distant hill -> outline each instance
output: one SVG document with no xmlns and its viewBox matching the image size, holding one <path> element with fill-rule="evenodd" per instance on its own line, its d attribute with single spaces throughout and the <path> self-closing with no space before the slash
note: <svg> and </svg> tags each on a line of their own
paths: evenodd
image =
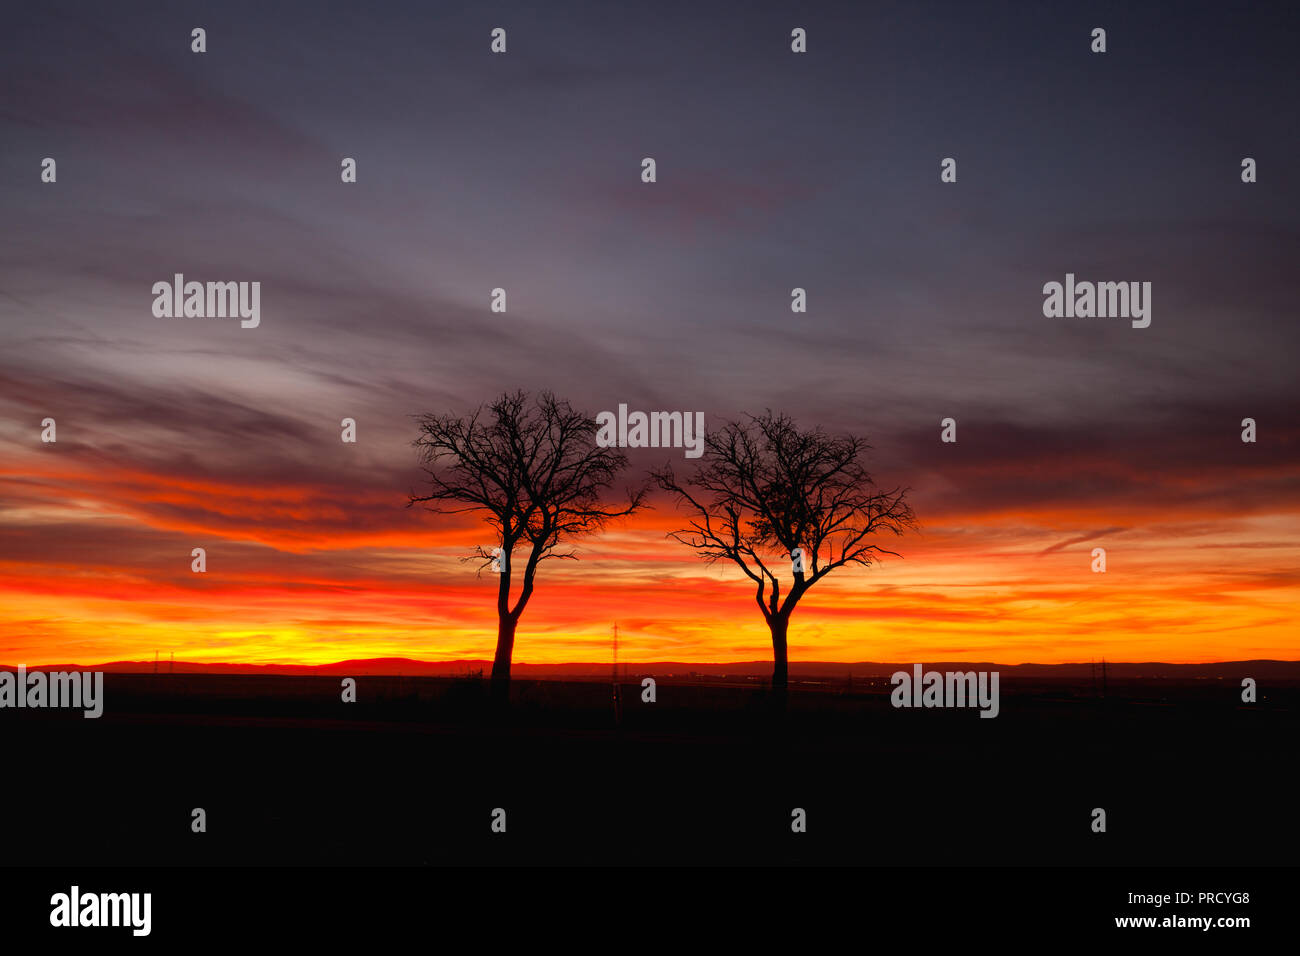
<svg viewBox="0 0 1300 956">
<path fill-rule="evenodd" d="M 491 674 L 490 660 L 421 661 L 403 658 L 376 658 L 315 665 L 175 662 L 174 673 L 381 676 L 462 676 L 479 672 Z M 1138 678 L 1206 678 L 1239 679 L 1243 677 L 1300 679 L 1300 661 L 1254 660 L 1188 664 L 1156 662 L 1132 663 L 1106 662 L 1106 674 L 1111 679 Z M 773 667 L 769 660 L 721 663 L 657 662 L 619 664 L 620 674 L 689 677 L 768 678 Z M 990 662 L 921 662 L 926 670 L 997 670 L 1005 677 L 1080 679 L 1101 675 L 1101 663 L 1025 664 L 1007 665 Z M 898 670 L 912 670 L 913 661 L 893 663 L 873 662 L 790 662 L 790 678 L 806 680 L 886 677 Z M 512 676 L 531 679 L 608 679 L 612 665 L 607 663 L 512 664 Z M 115 661 L 96 665 L 59 664 L 31 666 L 28 670 L 58 671 L 89 670 L 123 673 L 153 673 L 155 661 Z M 158 661 L 157 670 L 162 674 L 174 669 L 170 661 Z M 15 665 L 0 665 L 0 669 L 15 670 Z"/>
</svg>

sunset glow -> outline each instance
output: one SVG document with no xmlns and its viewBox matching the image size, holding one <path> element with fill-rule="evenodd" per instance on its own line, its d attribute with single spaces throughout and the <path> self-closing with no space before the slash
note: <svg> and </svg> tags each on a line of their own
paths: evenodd
<svg viewBox="0 0 1300 956">
<path fill-rule="evenodd" d="M 359 494 L 384 519 L 350 529 L 333 498 L 340 486 L 242 486 L 232 481 L 180 480 L 98 465 L 88 452 L 70 456 L 58 446 L 10 463 L 3 480 L 22 494 L 4 513 L 0 625 L 5 663 L 88 663 L 170 656 L 193 662 L 320 663 L 377 656 L 435 660 L 491 658 L 495 640 L 495 578 L 460 560 L 478 543 L 479 529 L 404 507 L 400 488 Z M 898 547 L 902 554 L 869 570 L 845 569 L 815 587 L 792 619 L 792 660 L 985 660 L 1050 663 L 1093 659 L 1182 662 L 1295 656 L 1299 516 L 1293 511 L 1240 515 L 1154 510 L 1150 517 L 1111 513 L 1132 526 L 1091 534 L 1096 515 L 1058 509 L 938 516 Z M 675 517 L 668 502 L 657 501 L 655 510 L 580 545 L 580 562 L 548 561 L 519 631 L 515 659 L 532 664 L 607 660 L 612 624 L 620 623 L 620 658 L 628 662 L 761 660 L 770 655 L 769 638 L 745 578 L 733 566 L 708 567 L 664 534 Z M 1090 551 L 1098 543 L 1109 548 L 1108 573 L 1090 573 Z M 190 547 L 202 544 L 207 550 L 208 573 L 190 572 Z"/>
</svg>

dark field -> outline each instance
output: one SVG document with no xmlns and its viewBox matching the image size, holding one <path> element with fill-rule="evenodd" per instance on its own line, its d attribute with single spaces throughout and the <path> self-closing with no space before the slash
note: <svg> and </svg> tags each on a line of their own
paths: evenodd
<svg viewBox="0 0 1300 956">
<path fill-rule="evenodd" d="M 638 677 L 622 684 L 622 720 L 616 723 L 609 682 L 517 681 L 508 714 L 492 710 L 482 683 L 469 679 L 361 677 L 355 705 L 340 702 L 340 677 L 107 674 L 105 716 L 89 721 L 78 713 L 0 709 L 8 772 L 1 791 L 6 865 L 496 864 L 501 863 L 987 865 L 1009 864 L 1250 866 L 1293 863 L 1300 848 L 1294 789 L 1300 722 L 1300 681 L 1261 682 L 1259 703 L 1242 705 L 1236 680 L 1110 680 L 1104 698 L 1089 682 L 1003 677 L 1000 717 L 980 720 L 977 710 L 894 710 L 883 679 L 793 685 L 786 717 L 778 720 L 762 687 L 661 680 L 656 704 L 641 703 Z M 790 832 L 791 809 L 807 810 L 808 833 Z M 1093 807 L 1106 808 L 1108 833 L 1090 832 Z M 191 833 L 191 809 L 207 810 L 207 833 Z M 495 807 L 507 810 L 507 833 L 490 832 Z"/>
</svg>

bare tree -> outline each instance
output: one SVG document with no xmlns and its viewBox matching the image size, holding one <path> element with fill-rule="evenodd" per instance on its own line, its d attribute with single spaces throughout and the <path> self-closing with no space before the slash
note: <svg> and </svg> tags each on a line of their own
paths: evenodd
<svg viewBox="0 0 1300 956">
<path fill-rule="evenodd" d="M 596 423 L 547 391 L 531 401 L 525 392 L 506 393 L 468 417 L 428 414 L 417 418 L 422 435 L 415 441 L 430 488 L 428 494 L 410 495 L 408 505 L 420 503 L 439 514 L 481 513 L 500 543 L 501 555 L 479 546 L 469 560 L 482 559 L 481 571 L 496 562 L 500 570 L 497 595 L 498 637 L 491 678 L 494 691 L 503 695 L 508 687 L 516 626 L 533 592 L 539 563 L 550 558 L 576 559 L 574 552 L 559 550 L 561 543 L 599 531 L 609 519 L 630 515 L 644 504 L 645 488 L 629 490 L 625 504 L 606 507 L 602 498 L 628 464 L 624 453 L 595 445 Z M 511 594 L 516 568 L 513 553 L 518 545 L 527 550 L 520 591 L 512 604 Z"/>
<path fill-rule="evenodd" d="M 900 535 L 917 524 L 906 499 L 907 489 L 880 490 L 860 459 L 870 447 L 862 437 L 826 435 L 820 428 L 802 432 L 789 417 L 771 413 L 726 424 L 706 437 L 705 454 L 693 477 L 679 481 L 670 465 L 652 474 L 658 486 L 671 493 L 690 516 L 689 526 L 670 535 L 695 550 L 710 564 L 724 557 L 736 563 L 756 585 L 756 601 L 770 629 L 774 655 L 773 689 L 783 694 L 788 684 L 787 634 L 790 616 L 809 588 L 833 571 L 850 564 L 869 566 L 883 554 L 897 555 L 875 543 L 879 535 Z M 791 556 L 792 582 L 782 601 L 780 580 L 768 563 L 780 556 Z"/>
</svg>

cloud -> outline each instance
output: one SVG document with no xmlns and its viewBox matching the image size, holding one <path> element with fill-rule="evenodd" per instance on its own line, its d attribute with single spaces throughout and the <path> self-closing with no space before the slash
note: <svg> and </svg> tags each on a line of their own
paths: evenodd
<svg viewBox="0 0 1300 956">
<path fill-rule="evenodd" d="M 1045 549 L 1039 553 L 1039 557 L 1056 552 L 1075 545 L 1095 540 L 1108 535 L 1122 532 L 1129 529 L 1122 527 L 1112 527 L 1083 534 L 1057 543 Z"/>
</svg>

